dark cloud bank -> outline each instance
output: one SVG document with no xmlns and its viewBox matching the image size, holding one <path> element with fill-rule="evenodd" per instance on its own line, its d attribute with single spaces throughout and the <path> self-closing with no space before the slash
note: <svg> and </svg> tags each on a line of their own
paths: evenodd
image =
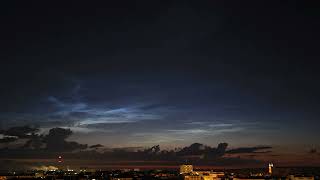
<svg viewBox="0 0 320 180">
<path fill-rule="evenodd" d="M 98 162 L 99 161 L 110 161 L 114 162 L 121 161 L 125 161 L 131 164 L 138 161 L 143 162 L 143 165 L 154 164 L 155 162 L 164 163 L 168 165 L 176 165 L 187 162 L 197 165 L 204 165 L 225 166 L 241 164 L 254 165 L 264 164 L 264 162 L 258 160 L 241 158 L 239 154 L 250 153 L 269 153 L 272 147 L 268 146 L 247 147 L 243 147 L 232 149 L 227 149 L 228 145 L 227 143 L 221 143 L 216 147 L 212 147 L 198 143 L 194 143 L 189 146 L 181 148 L 176 148 L 169 150 L 161 150 L 159 144 L 149 148 L 136 147 L 112 148 L 103 147 L 105 146 L 98 144 L 92 145 L 82 144 L 72 141 L 67 141 L 67 138 L 72 135 L 73 132 L 69 129 L 59 128 L 53 128 L 49 130 L 48 134 L 38 134 L 39 129 L 34 127 L 24 126 L 22 127 L 14 127 L 0 131 L 3 137 L 0 140 L 2 148 L 0 150 L 0 158 L 3 159 L 54 159 L 59 155 L 63 155 L 65 159 L 78 159 Z M 225 155 L 238 154 L 239 156 L 235 158 L 230 158 Z"/>
</svg>

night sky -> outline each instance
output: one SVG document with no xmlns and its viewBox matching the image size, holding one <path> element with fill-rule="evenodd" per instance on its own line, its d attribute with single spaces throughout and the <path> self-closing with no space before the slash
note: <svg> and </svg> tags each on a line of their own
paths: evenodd
<svg viewBox="0 0 320 180">
<path fill-rule="evenodd" d="M 39 128 L 38 134 L 45 134 L 55 127 L 70 129 L 73 133 L 68 140 L 90 145 L 99 144 L 109 148 L 140 147 L 149 147 L 159 144 L 163 150 L 187 146 L 193 143 L 199 143 L 215 147 L 218 143 L 227 142 L 230 148 L 268 146 L 272 147 L 272 152 L 263 154 L 260 159 L 276 158 L 292 164 L 299 162 L 301 157 L 319 159 L 320 116 L 319 27 L 319 7 L 311 1 L 302 3 L 273 1 L 166 1 L 158 0 L 146 1 L 120 0 L 101 3 L 75 1 L 60 3 L 44 1 L 11 1 L 1 2 L 0 55 L 1 59 L 0 72 L 1 87 L 0 100 L 0 128 L 4 131 L 14 127 L 28 126 Z M 23 137 L 19 137 L 19 141 L 0 144 L 2 148 L 17 148 Z M 307 162 L 303 159 L 307 165 L 320 164 L 320 161 Z M 4 138 L 11 134 L 1 133 L 0 138 Z"/>
</svg>

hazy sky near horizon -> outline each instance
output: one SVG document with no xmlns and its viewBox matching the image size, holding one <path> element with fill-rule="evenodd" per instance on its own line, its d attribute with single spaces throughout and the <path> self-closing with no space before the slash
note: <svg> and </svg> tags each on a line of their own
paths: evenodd
<svg viewBox="0 0 320 180">
<path fill-rule="evenodd" d="M 263 1 L 246 3 L 242 2 L 190 1 L 126 1 L 85 4 L 80 2 L 59 5 L 46 2 L 36 3 L 29 2 L 11 3 L 1 7 L 2 26 L 1 30 L 1 77 L 0 128 L 4 129 L 15 126 L 30 125 L 39 126 L 42 132 L 54 127 L 70 128 L 75 134 L 70 138 L 82 143 L 95 144 L 99 143 L 110 147 L 147 146 L 159 144 L 165 147 L 183 146 L 196 142 L 212 145 L 222 142 L 227 142 L 233 147 L 268 145 L 284 148 L 293 146 L 301 148 L 319 146 L 319 116 L 320 98 L 318 50 L 319 44 L 319 28 L 318 13 L 312 4 L 300 4 Z"/>
</svg>

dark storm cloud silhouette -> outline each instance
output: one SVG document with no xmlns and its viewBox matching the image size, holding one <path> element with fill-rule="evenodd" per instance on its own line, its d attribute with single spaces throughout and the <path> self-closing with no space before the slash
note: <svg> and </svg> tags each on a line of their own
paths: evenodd
<svg viewBox="0 0 320 180">
<path fill-rule="evenodd" d="M 33 134 L 39 131 L 39 129 L 38 128 L 34 128 L 29 126 L 22 126 L 20 127 L 12 127 L 6 130 L 1 130 L 0 133 L 1 134 L 8 136 L 14 136 L 20 138 L 27 138 L 31 136 Z"/>
<path fill-rule="evenodd" d="M 10 148 L 10 144 L 8 143 L 16 141 L 20 139 L 26 140 L 26 142 L 20 146 L 20 148 L 14 150 L 18 150 L 16 151 L 29 149 L 30 150 L 42 150 L 56 152 L 70 152 L 75 150 L 86 149 L 88 145 L 84 144 L 80 144 L 76 142 L 70 141 L 65 140 L 74 133 L 70 129 L 58 128 L 54 128 L 50 129 L 48 135 L 38 134 L 34 134 L 40 129 L 27 126 L 23 126 L 21 127 L 12 127 L 7 130 L 1 130 L 2 134 L 5 135 L 0 141 L 2 143 L 7 143 L 8 147 L 5 148 Z"/>
<path fill-rule="evenodd" d="M 273 148 L 269 146 L 249 147 L 243 147 L 235 149 L 227 150 L 228 144 L 226 143 L 220 143 L 217 147 L 213 147 L 199 143 L 194 143 L 189 146 L 181 148 L 177 148 L 170 150 L 161 150 L 160 145 L 156 145 L 149 148 L 136 147 L 132 148 L 128 147 L 120 148 L 107 148 L 100 144 L 96 144 L 90 146 L 76 142 L 67 141 L 66 139 L 74 133 L 70 129 L 58 128 L 54 128 L 50 129 L 48 134 L 33 134 L 29 136 L 25 136 L 25 133 L 34 132 L 34 129 L 29 127 L 14 127 L 2 132 L 16 132 L 14 133 L 6 133 L 12 135 L 14 134 L 20 136 L 15 139 L 27 139 L 27 141 L 21 146 L 17 148 L 11 148 L 10 145 L 11 140 L 3 138 L 2 142 L 8 142 L 4 148 L 0 149 L 0 158 L 9 157 L 18 159 L 21 158 L 44 158 L 53 157 L 57 153 L 62 154 L 65 158 L 72 159 L 115 161 L 142 161 L 146 164 L 150 163 L 153 161 L 164 161 L 170 164 L 174 164 L 176 165 L 187 162 L 200 165 L 234 165 L 243 163 L 254 164 L 262 163 L 262 161 L 242 158 L 236 158 L 224 157 L 225 154 L 236 153 L 256 153 L 257 150 L 269 149 Z M 17 129 L 21 130 L 18 134 Z"/>
<path fill-rule="evenodd" d="M 273 148 L 270 146 L 257 146 L 255 147 L 242 147 L 234 149 L 232 149 L 225 152 L 228 154 L 234 154 L 249 153 L 268 153 L 272 151 L 268 151 Z M 267 151 L 260 151 L 262 150 L 269 150 Z"/>
<path fill-rule="evenodd" d="M 22 147 L 22 148 L 27 149 L 34 149 L 38 150 L 45 146 L 44 142 L 43 141 L 43 135 L 34 135 L 30 137 L 29 138 L 26 142 Z"/>
<path fill-rule="evenodd" d="M 50 129 L 49 134 L 44 137 L 44 141 L 46 144 L 46 149 L 50 151 L 59 151 L 63 152 L 66 151 L 70 151 L 82 149 L 86 149 L 88 145 L 84 144 L 80 144 L 76 142 L 69 142 L 65 140 L 67 138 L 72 135 L 72 131 L 70 129 L 56 128 L 52 128 L 54 129 Z"/>
<path fill-rule="evenodd" d="M 90 161 L 90 163 L 113 162 L 126 162 L 127 165 L 137 165 L 136 162 L 141 163 L 138 165 L 154 165 L 154 161 L 162 161 L 164 165 L 178 165 L 187 162 L 196 165 L 232 166 L 243 165 L 252 165 L 256 166 L 261 165 L 265 162 L 260 160 L 243 158 L 239 157 L 235 158 L 223 156 L 229 152 L 234 153 L 254 152 L 263 149 L 270 149 L 271 147 L 252 147 L 227 150 L 228 144 L 226 143 L 220 143 L 217 147 L 213 147 L 198 143 L 194 143 L 189 146 L 167 150 L 162 150 L 159 144 L 149 148 L 137 147 L 109 148 L 99 144 L 89 146 L 85 144 L 81 144 L 77 142 L 72 142 L 65 140 L 74 133 L 69 129 L 59 128 L 51 128 L 48 134 L 44 134 L 40 135 L 36 134 L 17 139 L 27 139 L 26 143 L 17 148 L 10 148 L 10 143 L 2 143 L 7 146 L 1 149 L 0 152 L 7 158 L 14 158 L 16 162 L 15 166 L 9 165 L 15 168 L 23 168 L 27 167 L 25 163 L 22 159 L 32 159 L 36 161 L 41 159 L 56 158 L 57 154 L 62 155 L 65 159 L 74 160 L 72 159 L 82 160 L 86 167 Z M 27 165 L 31 168 L 30 164 Z"/>
<path fill-rule="evenodd" d="M 206 159 L 207 158 L 210 158 L 219 157 L 223 156 L 225 152 L 228 145 L 227 143 L 220 143 L 217 148 L 213 148 L 209 146 L 204 145 L 199 143 L 194 143 L 187 147 L 182 148 L 177 154 L 179 156 L 189 156 L 200 155 L 204 155 Z"/>
<path fill-rule="evenodd" d="M 2 137 L 4 138 L 0 139 L 0 143 L 8 143 L 16 141 L 18 138 L 14 137 Z"/>
<path fill-rule="evenodd" d="M 156 145 L 149 148 L 141 149 L 143 148 L 132 148 L 130 151 L 130 148 L 121 148 L 109 149 L 105 152 L 99 153 L 95 151 L 84 151 L 74 154 L 73 155 L 69 154 L 69 158 L 76 157 L 84 157 L 103 160 L 107 162 L 108 161 L 125 161 L 127 165 L 133 162 L 142 161 L 144 165 L 152 164 L 153 163 L 159 161 L 166 164 L 177 165 L 182 164 L 187 162 L 196 165 L 211 165 L 224 166 L 247 165 L 260 165 L 264 163 L 264 162 L 260 160 L 243 158 L 238 157 L 234 158 L 224 156 L 228 145 L 227 143 L 220 143 L 216 148 L 208 146 L 203 144 L 198 143 L 194 143 L 188 146 L 181 148 L 176 148 L 173 150 L 161 150 L 160 146 Z"/>
<path fill-rule="evenodd" d="M 314 156 L 312 155 L 320 156 L 320 151 L 319 153 L 318 149 L 314 148 L 312 148 L 307 152 L 308 154 Z"/>
<path fill-rule="evenodd" d="M 100 148 L 104 147 L 104 146 L 100 144 L 97 144 L 89 146 L 89 148 L 97 149 Z"/>
</svg>

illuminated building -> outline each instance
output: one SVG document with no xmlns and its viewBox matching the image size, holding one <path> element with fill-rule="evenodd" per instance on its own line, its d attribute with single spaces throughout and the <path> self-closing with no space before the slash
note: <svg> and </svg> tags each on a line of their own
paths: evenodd
<svg viewBox="0 0 320 180">
<path fill-rule="evenodd" d="M 193 166 L 191 165 L 181 165 L 180 168 L 180 174 L 185 174 L 194 172 L 193 171 Z"/>
<path fill-rule="evenodd" d="M 204 171 L 193 171 L 187 175 L 184 176 L 184 179 L 187 180 L 219 180 L 225 176 L 224 172 L 220 172 Z"/>
<path fill-rule="evenodd" d="M 45 177 L 44 173 L 40 171 L 41 172 L 36 172 L 34 176 L 36 178 L 45 178 Z"/>
<path fill-rule="evenodd" d="M 233 178 L 233 180 L 267 180 L 263 177 L 259 178 Z"/>
<path fill-rule="evenodd" d="M 316 179 L 312 176 L 298 176 L 290 175 L 285 179 L 288 180 L 313 180 Z"/>
<path fill-rule="evenodd" d="M 272 174 L 273 164 L 274 163 L 269 163 L 268 168 L 268 173 L 271 175 Z"/>
<path fill-rule="evenodd" d="M 63 161 L 63 160 L 62 156 L 58 156 L 58 163 L 62 163 Z"/>
<path fill-rule="evenodd" d="M 197 175 L 186 175 L 188 176 L 184 176 L 184 180 L 202 180 L 202 177 Z"/>
</svg>

